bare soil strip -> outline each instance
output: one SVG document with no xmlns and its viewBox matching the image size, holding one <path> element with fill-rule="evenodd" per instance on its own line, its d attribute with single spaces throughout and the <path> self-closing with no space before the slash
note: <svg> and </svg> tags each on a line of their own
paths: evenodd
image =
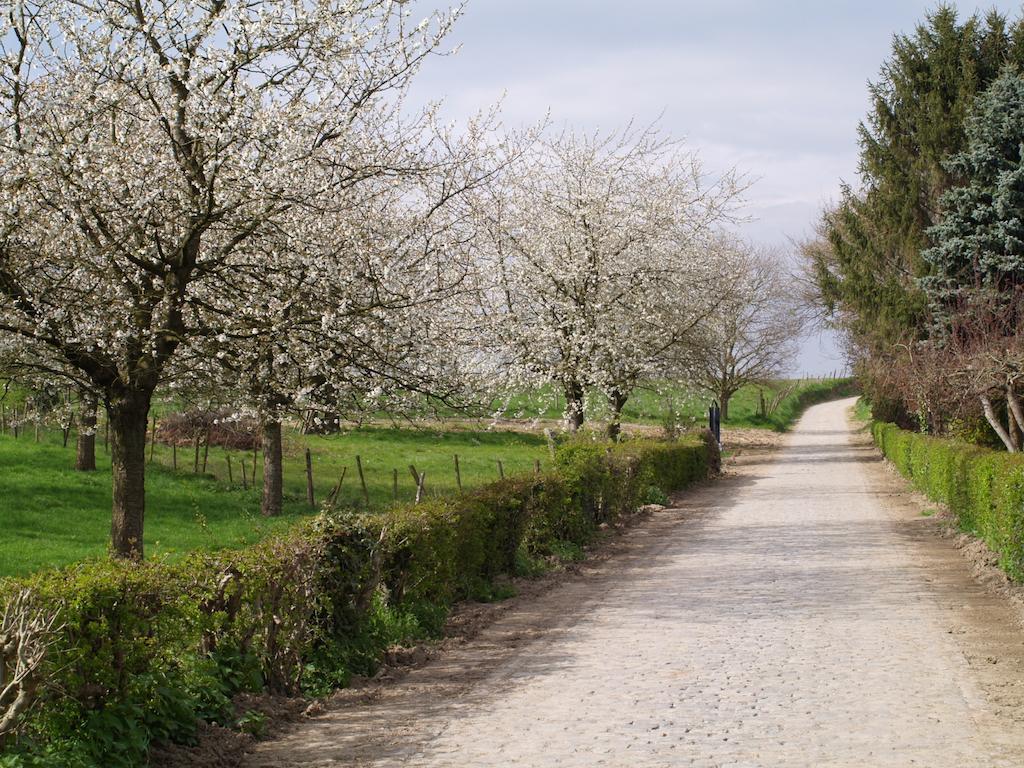
<svg viewBox="0 0 1024 768">
<path fill-rule="evenodd" d="M 612 555 L 587 564 L 579 576 L 515 602 L 470 641 L 451 647 L 394 682 L 340 695 L 324 713 L 257 747 L 245 764 L 251 768 L 274 766 L 764 766 L 911 766 L 977 768 L 1024 765 L 1024 643 L 1019 610 L 1005 592 L 976 577 L 952 539 L 935 535 L 936 524 L 846 419 L 852 400 L 812 407 L 777 452 L 748 447 L 723 480 L 693 491 L 624 534 Z"/>
</svg>

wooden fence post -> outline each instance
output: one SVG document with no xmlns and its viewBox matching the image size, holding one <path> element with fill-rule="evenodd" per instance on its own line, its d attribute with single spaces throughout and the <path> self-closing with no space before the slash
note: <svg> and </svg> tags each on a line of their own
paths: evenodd
<svg viewBox="0 0 1024 768">
<path fill-rule="evenodd" d="M 356 455 L 355 459 L 365 502 L 368 508 L 370 504 L 370 500 L 360 456 Z"/>
<path fill-rule="evenodd" d="M 247 478 L 247 474 L 246 463 L 245 459 L 241 459 L 241 469 L 243 490 L 248 490 L 249 486 Z"/>
<path fill-rule="evenodd" d="M 393 497 L 394 501 L 398 501 L 398 480 L 399 472 L 396 467 L 393 471 Z"/>
<path fill-rule="evenodd" d="M 202 467 L 202 473 L 205 474 L 207 469 L 208 454 L 209 450 L 210 431 L 208 430 L 205 436 L 203 456 Z"/>
<path fill-rule="evenodd" d="M 539 459 L 535 459 L 535 474 L 537 475 L 541 475 L 542 473 L 541 463 Z"/>
<path fill-rule="evenodd" d="M 502 481 L 503 480 L 505 476 L 504 474 L 503 465 L 500 459 L 497 462 L 499 477 Z"/>
<path fill-rule="evenodd" d="M 425 485 L 425 472 L 421 473 L 417 471 L 414 465 L 410 464 L 409 468 L 416 484 L 416 492 L 415 501 L 417 504 L 421 501 Z"/>
<path fill-rule="evenodd" d="M 340 496 L 340 491 L 347 472 L 347 466 L 343 466 L 337 483 L 328 495 L 328 505 L 330 510 L 333 511 L 336 505 L 338 497 Z"/>
<path fill-rule="evenodd" d="M 233 482 L 232 461 L 229 453 L 226 457 L 226 461 L 228 474 L 229 484 L 233 486 Z"/>
<path fill-rule="evenodd" d="M 196 432 L 194 440 L 194 456 L 193 473 L 197 475 L 199 471 L 200 449 L 200 445 L 201 441 L 199 432 Z"/>
<path fill-rule="evenodd" d="M 312 463 L 311 452 L 308 446 L 305 451 L 305 456 L 307 483 L 307 501 L 310 506 L 315 506 Z"/>
<path fill-rule="evenodd" d="M 172 467 L 175 472 L 178 468 L 177 455 L 177 446 L 176 442 L 172 442 Z"/>
<path fill-rule="evenodd" d="M 425 489 L 425 476 L 426 472 L 425 471 L 419 474 L 419 480 L 417 486 L 415 501 L 416 505 L 420 503 Z"/>
<path fill-rule="evenodd" d="M 454 456 L 454 462 L 455 472 L 458 490 L 462 492 L 462 485 L 460 467 L 459 458 L 456 453 Z"/>
</svg>

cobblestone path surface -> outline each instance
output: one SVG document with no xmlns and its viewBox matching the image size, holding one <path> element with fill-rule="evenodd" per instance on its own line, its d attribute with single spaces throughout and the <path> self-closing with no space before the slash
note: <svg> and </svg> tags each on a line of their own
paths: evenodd
<svg viewBox="0 0 1024 768">
<path fill-rule="evenodd" d="M 249 766 L 712 766 L 733 767 L 906 766 L 976 768 L 1024 765 L 1024 639 L 1015 605 L 972 578 L 970 565 L 949 540 L 936 536 L 908 494 L 846 420 L 852 400 L 812 407 L 778 452 L 748 461 L 729 477 L 696 490 L 630 532 L 621 552 L 588 572 L 509 612 L 478 637 L 362 701 L 345 704 L 260 747 Z"/>
</svg>

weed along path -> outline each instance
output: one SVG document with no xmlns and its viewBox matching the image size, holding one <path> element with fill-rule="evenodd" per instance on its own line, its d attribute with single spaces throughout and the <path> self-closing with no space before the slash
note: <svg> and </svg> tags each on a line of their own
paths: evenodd
<svg viewBox="0 0 1024 768">
<path fill-rule="evenodd" d="M 300 724 L 282 738 L 260 745 L 247 764 L 250 768 L 273 766 L 763 766 L 862 766 L 987 768 L 1024 765 L 1024 639 L 1015 605 L 971 576 L 971 567 L 949 539 L 942 539 L 869 444 L 846 423 L 850 400 L 812 407 L 779 451 L 743 456 L 726 478 L 682 497 L 677 507 L 657 513 L 621 537 L 612 554 L 589 564 L 583 573 L 528 599 L 521 597 L 477 637 L 444 652 L 392 684 L 342 696 L 323 714 Z"/>
</svg>

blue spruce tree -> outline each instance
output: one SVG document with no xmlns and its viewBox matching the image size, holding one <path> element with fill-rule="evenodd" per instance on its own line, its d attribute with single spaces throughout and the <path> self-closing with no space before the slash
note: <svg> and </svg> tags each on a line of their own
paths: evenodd
<svg viewBox="0 0 1024 768">
<path fill-rule="evenodd" d="M 929 275 L 920 281 L 939 320 L 947 316 L 953 309 L 982 297 L 989 301 L 1003 297 L 1008 301 L 1024 281 L 1024 80 L 1015 67 L 1007 67 L 985 92 L 978 97 L 973 113 L 965 123 L 967 148 L 946 162 L 947 171 L 964 183 L 945 192 L 940 200 L 945 216 L 927 232 L 936 245 L 922 252 L 923 258 L 930 265 Z"/>
</svg>

